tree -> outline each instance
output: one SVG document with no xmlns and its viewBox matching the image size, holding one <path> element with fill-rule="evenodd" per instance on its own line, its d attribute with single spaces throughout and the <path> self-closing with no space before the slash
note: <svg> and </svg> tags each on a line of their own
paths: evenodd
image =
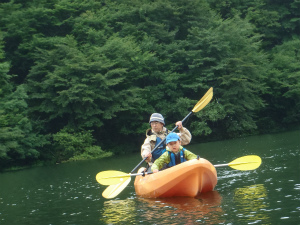
<svg viewBox="0 0 300 225">
<path fill-rule="evenodd" d="M 281 45 L 285 41 L 293 39 L 295 35 L 299 36 L 300 27 L 299 18 L 300 11 L 299 10 L 299 1 L 295 0 L 286 0 L 288 1 L 275 0 L 269 1 L 271 0 L 245 0 L 241 1 L 233 0 L 228 1 L 212 0 L 208 0 L 208 2 L 212 8 L 221 14 L 222 18 L 226 19 L 231 18 L 237 15 L 248 20 L 255 26 L 254 30 L 262 35 L 262 47 L 268 51 L 277 45 Z"/>
<path fill-rule="evenodd" d="M 34 163 L 39 159 L 41 147 L 47 143 L 46 139 L 41 135 L 35 133 L 32 128 L 32 124 L 27 115 L 28 106 L 26 100 L 28 99 L 23 84 L 15 87 L 11 81 L 11 75 L 8 75 L 10 64 L 5 59 L 2 42 L 0 42 L 0 60 L 4 62 L 0 62 L 0 82 L 1 86 L 0 93 L 0 142 L 1 142 L 0 149 L 0 170 L 14 166 L 26 165 Z"/>
<path fill-rule="evenodd" d="M 296 39 L 284 43 L 284 44 L 277 46 L 272 50 L 271 59 L 271 69 L 267 78 L 266 82 L 270 88 L 265 93 L 264 98 L 268 105 L 261 112 L 261 119 L 260 121 L 262 129 L 277 129 L 284 126 L 287 127 L 293 125 L 299 124 L 300 100 L 299 98 L 300 94 L 300 52 L 299 54 L 300 39 Z"/>
<path fill-rule="evenodd" d="M 0 152 L 1 152 L 0 159 L 1 169 L 8 167 L 23 165 L 29 165 L 36 162 L 39 158 L 40 154 L 39 150 L 47 143 L 46 139 L 41 135 L 36 134 L 32 129 L 32 125 L 30 121 L 27 116 L 27 107 L 26 99 L 27 97 L 23 86 L 19 86 L 16 90 L 6 96 L 0 103 L 1 108 L 0 115 L 0 121 L 1 125 L 0 132 L 1 147 Z"/>
</svg>

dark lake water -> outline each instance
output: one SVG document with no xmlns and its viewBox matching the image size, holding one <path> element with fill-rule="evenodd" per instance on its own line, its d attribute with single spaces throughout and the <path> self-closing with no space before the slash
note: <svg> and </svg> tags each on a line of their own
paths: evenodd
<svg viewBox="0 0 300 225">
<path fill-rule="evenodd" d="M 230 225 L 251 224 L 300 224 L 300 130 L 281 133 L 256 136 L 219 142 L 189 145 L 188 149 L 215 164 L 228 163 L 239 157 L 252 154 L 259 155 L 262 159 L 262 164 L 258 169 L 251 171 L 240 171 L 225 167 L 217 168 L 218 176 L 218 184 L 213 192 L 194 198 L 144 199 L 135 195 L 133 180 L 116 198 L 111 200 L 103 199 L 102 193 L 106 187 L 96 183 L 95 176 L 98 172 L 108 170 L 118 170 L 128 173 L 142 160 L 138 154 L 122 157 L 71 163 L 35 168 L 12 172 L 0 173 L 0 225 L 22 224 L 47 225 L 72 224 L 77 225 L 110 224 L 226 224 Z"/>
</svg>

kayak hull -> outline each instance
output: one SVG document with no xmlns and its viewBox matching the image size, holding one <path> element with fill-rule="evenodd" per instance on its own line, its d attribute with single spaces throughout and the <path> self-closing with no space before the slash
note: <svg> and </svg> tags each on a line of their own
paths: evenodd
<svg viewBox="0 0 300 225">
<path fill-rule="evenodd" d="M 217 183 L 217 173 L 215 167 L 207 160 L 203 158 L 198 159 L 190 160 L 170 168 L 164 170 L 157 173 L 143 176 L 136 176 L 134 184 L 135 190 L 137 195 L 147 198 L 159 198 L 179 196 L 183 196 L 194 197 L 201 193 L 209 192 L 213 190 Z"/>
</svg>

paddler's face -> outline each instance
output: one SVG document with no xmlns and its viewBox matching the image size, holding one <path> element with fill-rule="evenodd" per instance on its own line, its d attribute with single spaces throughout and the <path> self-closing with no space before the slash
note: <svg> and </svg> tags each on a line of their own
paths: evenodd
<svg viewBox="0 0 300 225">
<path fill-rule="evenodd" d="M 164 124 L 156 121 L 154 121 L 150 123 L 151 125 L 152 130 L 157 133 L 162 131 L 164 125 L 162 125 Z"/>
<path fill-rule="evenodd" d="M 181 145 L 181 141 L 179 140 L 177 141 L 169 142 L 167 145 L 170 150 L 175 153 L 179 152 L 180 147 Z"/>
</svg>

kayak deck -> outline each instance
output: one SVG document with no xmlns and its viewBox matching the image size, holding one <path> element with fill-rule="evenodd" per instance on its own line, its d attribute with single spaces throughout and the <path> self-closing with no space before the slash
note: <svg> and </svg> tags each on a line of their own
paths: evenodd
<svg viewBox="0 0 300 225">
<path fill-rule="evenodd" d="M 179 196 L 183 196 L 194 197 L 201 193 L 209 192 L 213 190 L 217 183 L 217 173 L 215 167 L 207 160 L 203 158 L 188 161 L 167 169 L 158 172 L 158 173 L 142 176 L 137 176 L 134 183 L 136 194 L 143 197 L 148 198 L 158 198 Z"/>
</svg>

